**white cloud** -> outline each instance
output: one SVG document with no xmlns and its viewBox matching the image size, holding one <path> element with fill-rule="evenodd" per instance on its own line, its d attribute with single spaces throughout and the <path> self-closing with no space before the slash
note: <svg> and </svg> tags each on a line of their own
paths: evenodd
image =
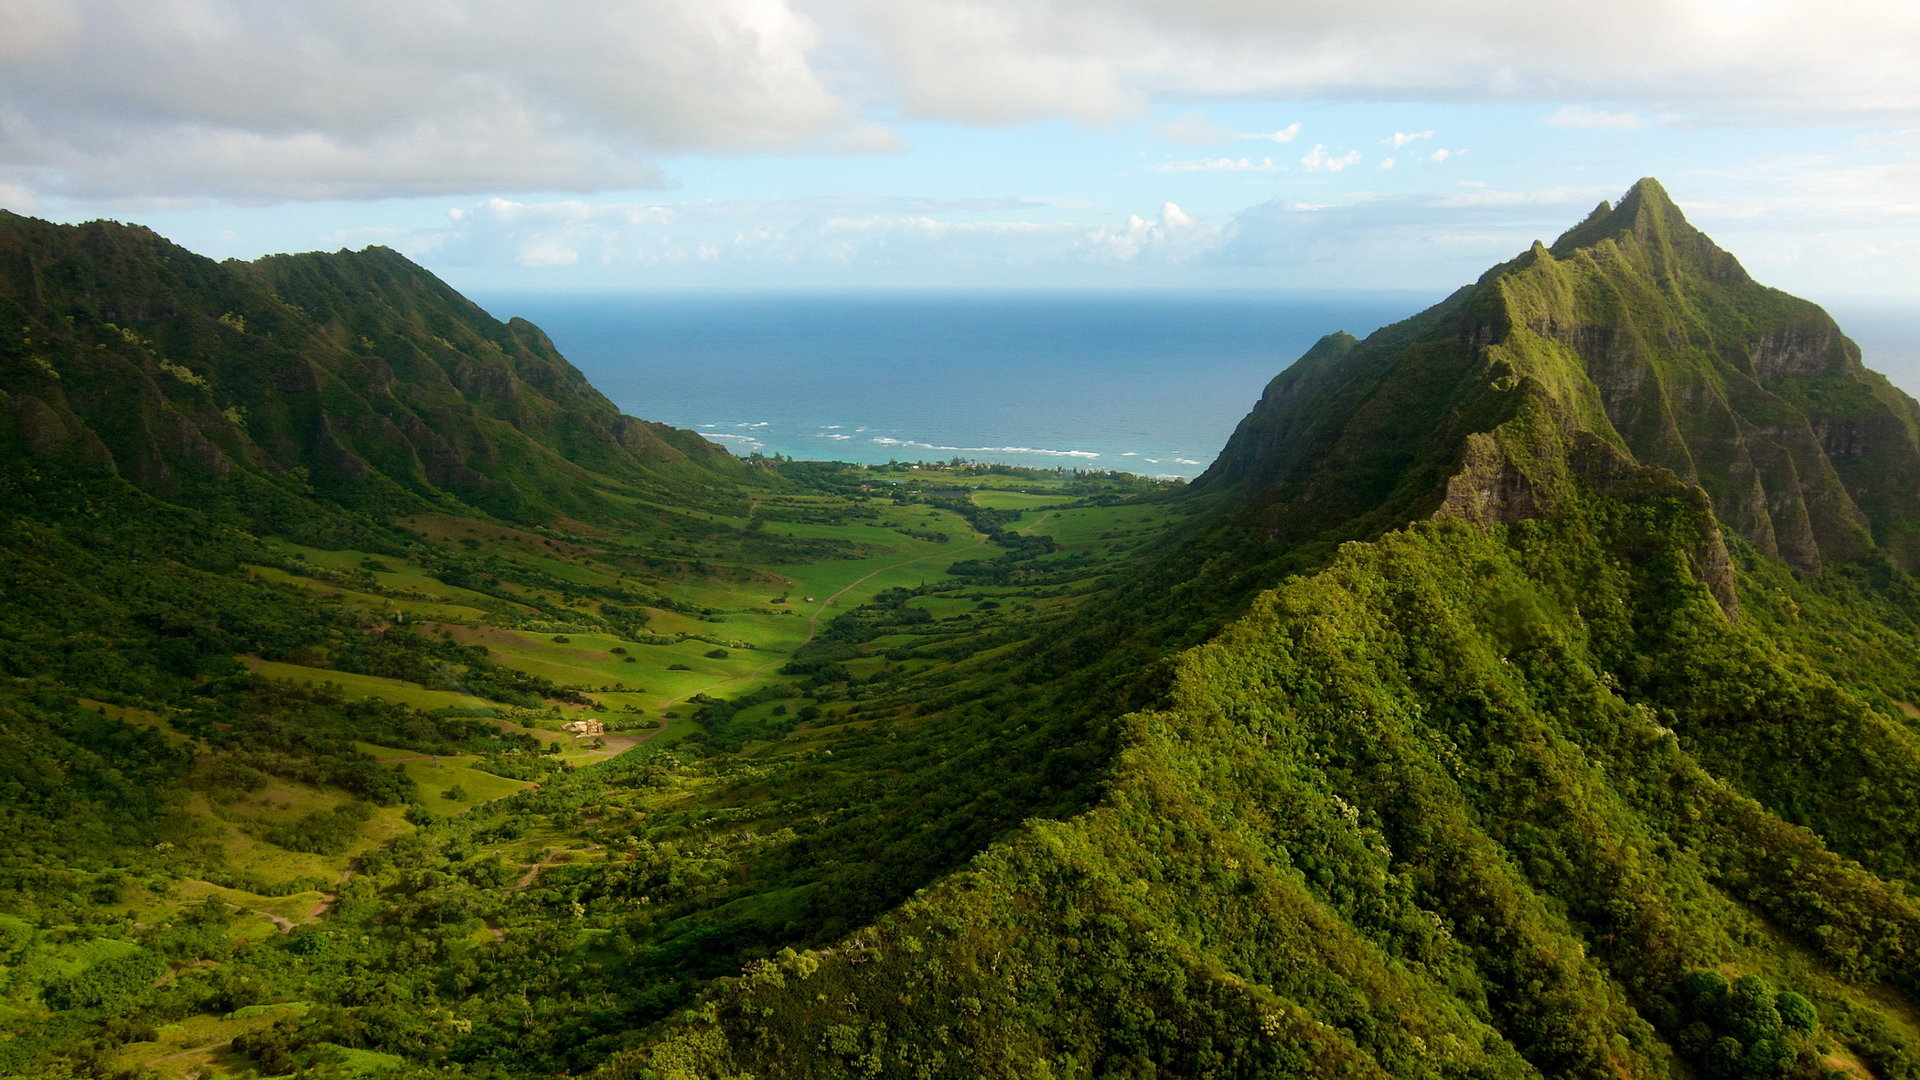
<svg viewBox="0 0 1920 1080">
<path fill-rule="evenodd" d="M 1435 150 L 1428 156 L 1428 160 L 1434 163 L 1441 163 L 1453 158 L 1466 154 L 1467 150 L 1450 150 L 1441 148 Z"/>
<path fill-rule="evenodd" d="M 0 207 L 19 213 L 30 213 L 38 209 L 38 200 L 31 191 L 22 186 L 0 182 Z"/>
<path fill-rule="evenodd" d="M 1535 238 L 1549 242 L 1582 218 L 1600 199 L 1618 200 L 1620 188 L 1586 184 L 1527 190 L 1472 186 L 1433 195 L 1364 198 L 1336 205 L 1316 205 L 1280 197 L 1243 210 L 1223 226 L 1218 244 L 1199 263 L 1261 269 L 1269 279 L 1295 284 L 1365 287 L 1422 286 L 1471 281 L 1490 266 L 1524 252 Z M 1815 168 L 1778 164 L 1736 172 L 1725 179 L 1748 192 L 1693 199 L 1683 187 L 1673 187 L 1689 220 L 1734 254 L 1762 282 L 1797 293 L 1835 296 L 1877 294 L 1914 296 L 1920 286 L 1920 150 L 1904 160 L 1857 167 Z"/>
<path fill-rule="evenodd" d="M 1393 149 L 1398 150 L 1410 143 L 1420 139 L 1431 138 L 1435 134 L 1431 129 L 1416 133 L 1403 133 L 1397 132 L 1388 138 L 1381 140 L 1383 144 L 1390 145 Z"/>
<path fill-rule="evenodd" d="M 1131 216 L 1119 224 L 1034 220 L 1027 215 L 1041 206 L 1017 200 L 952 200 L 867 198 L 704 202 L 667 205 L 570 201 L 526 203 L 496 197 L 450 213 L 448 228 L 408 235 L 340 236 L 335 241 L 383 241 L 442 267 L 672 267 L 701 263 L 850 267 L 1002 266 L 1055 264 L 1184 263 L 1203 255 L 1219 242 L 1220 232 L 1169 201 L 1152 217 Z"/>
<path fill-rule="evenodd" d="M 428 194 L 485 190 L 575 190 L 662 185 L 661 173 L 647 158 L 660 153 L 831 150 L 836 137 L 862 138 L 864 130 L 808 63 L 819 41 L 816 26 L 778 0 L 651 0 L 634 4 L 578 5 L 562 13 L 524 0 L 440 0 L 432 5 L 349 0 L 0 0 L 0 18 L 17 44 L 15 9 L 27 10 L 32 48 L 0 67 L 0 179 L 47 193 L 86 196 L 178 196 L 268 200 Z"/>
<path fill-rule="evenodd" d="M 1270 157 L 1261 159 L 1241 158 L 1218 158 L 1161 162 L 1147 167 L 1148 171 L 1166 173 L 1175 173 L 1209 171 L 1249 172 L 1279 172 L 1288 171 L 1288 167 L 1276 163 Z"/>
<path fill-rule="evenodd" d="M 1391 169 L 1395 167 L 1397 163 L 1397 159 L 1391 156 L 1385 158 L 1378 164 L 1377 168 L 1383 170 Z"/>
<path fill-rule="evenodd" d="M 1299 122 L 1295 122 L 1285 127 L 1269 133 L 1250 133 L 1240 135 L 1242 139 L 1266 140 L 1281 144 L 1289 143 L 1300 133 L 1302 126 Z"/>
<path fill-rule="evenodd" d="M 1168 229 L 1181 229 L 1195 227 L 1198 223 L 1196 219 L 1182 211 L 1180 207 L 1170 201 L 1162 205 L 1160 216 L 1161 224 Z"/>
<path fill-rule="evenodd" d="M 1626 0 L 1604 5 L 1562 0 L 1516 5 L 1480 0 L 1307 0 L 1284 4 L 1215 0 L 814 0 L 864 34 L 883 95 L 913 117 L 992 123 L 1061 116 L 1103 121 L 1156 99 L 1276 99 L 1473 101 L 1604 100 L 1758 118 L 1920 115 L 1920 64 L 1914 64 L 1911 43 L 1920 39 L 1920 7 L 1907 0 L 1766 0 Z"/>
<path fill-rule="evenodd" d="M 1594 109 L 1579 105 L 1568 105 L 1544 118 L 1545 123 L 1556 126 L 1578 128 L 1615 129 L 1632 129 L 1645 127 L 1647 120 L 1632 112 L 1617 113 Z"/>
<path fill-rule="evenodd" d="M 1337 172 L 1362 160 L 1362 154 L 1357 150 L 1352 150 L 1343 155 L 1333 155 L 1324 144 L 1317 144 L 1314 148 L 1300 159 L 1302 166 L 1311 171 L 1328 171 Z"/>
<path fill-rule="evenodd" d="M 1515 5 L 1483 0 L 1046 0 L 634 0 L 554 6 L 529 0 L 0 0 L 0 182 L 38 197 L 273 200 L 529 191 L 589 191 L 666 185 L 655 159 L 676 153 L 869 153 L 899 149 L 898 134 L 862 115 L 991 125 L 1055 117 L 1096 124 L 1139 113 L 1157 101 L 1610 101 L 1620 112 L 1572 106 L 1547 119 L 1577 126 L 1624 126 L 1683 112 L 1704 120 L 1909 122 L 1920 115 L 1920 6 L 1908 0 L 1625 0 L 1603 5 L 1564 0 Z M 1175 122 L 1174 138 L 1232 137 Z M 1263 136 L 1286 143 L 1297 127 Z"/>
<path fill-rule="evenodd" d="M 1199 112 L 1188 112 L 1176 120 L 1157 129 L 1159 136 L 1165 140 L 1186 145 L 1207 145 L 1221 142 L 1233 137 L 1233 132 L 1209 121 Z"/>
<path fill-rule="evenodd" d="M 1686 199 L 1682 204 L 1690 219 L 1735 253 L 1762 281 L 1795 292 L 1920 294 L 1920 132 L 1894 132 L 1861 140 L 1868 148 L 1894 152 L 1891 159 L 1853 165 L 1783 160 L 1725 171 L 1721 179 L 1725 189 L 1711 197 Z"/>
<path fill-rule="evenodd" d="M 1336 205 L 1314 204 L 1280 197 L 1245 209 L 1223 228 L 1220 242 L 1204 259 L 1213 264 L 1295 271 L 1294 283 L 1366 287 L 1431 286 L 1437 281 L 1470 281 L 1491 265 L 1523 252 L 1536 237 L 1550 240 L 1578 220 L 1602 198 L 1618 198 L 1619 190 L 1596 187 L 1520 193 L 1460 192 L 1438 199 L 1425 196 L 1372 197 Z"/>
</svg>

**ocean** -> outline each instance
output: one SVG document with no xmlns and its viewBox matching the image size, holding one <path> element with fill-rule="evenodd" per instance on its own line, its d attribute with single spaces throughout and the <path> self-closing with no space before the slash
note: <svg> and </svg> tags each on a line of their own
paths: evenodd
<svg viewBox="0 0 1920 1080">
<path fill-rule="evenodd" d="M 960 458 L 1044 467 L 1114 470 L 1191 478 L 1205 470 L 1271 378 L 1327 333 L 1343 329 L 1359 336 L 1436 303 L 1443 293 L 1398 291 L 1094 292 L 930 292 L 758 294 L 657 291 L 616 293 L 476 292 L 473 298 L 496 317 L 524 316 L 540 326 L 589 380 L 628 414 L 698 431 L 737 452 L 870 463 Z M 1911 393 L 1920 393 L 1920 306 L 1864 301 L 1828 304 L 1874 365 Z"/>
</svg>

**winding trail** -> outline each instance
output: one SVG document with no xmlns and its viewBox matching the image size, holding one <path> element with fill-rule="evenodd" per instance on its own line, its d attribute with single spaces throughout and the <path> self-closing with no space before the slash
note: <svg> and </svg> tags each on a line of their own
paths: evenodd
<svg viewBox="0 0 1920 1080">
<path fill-rule="evenodd" d="M 523 891 L 531 886 L 542 870 L 553 864 L 552 858 L 560 850 L 552 847 L 542 851 L 540 859 L 528 869 L 526 873 L 514 887 L 511 891 L 516 892 Z"/>
<path fill-rule="evenodd" d="M 302 920 L 302 924 L 311 924 L 317 922 L 336 900 L 340 886 L 345 884 L 359 867 L 360 859 L 357 854 L 350 859 L 347 867 L 336 880 L 334 890 L 330 892 L 321 892 L 319 901 L 313 910 Z"/>
</svg>

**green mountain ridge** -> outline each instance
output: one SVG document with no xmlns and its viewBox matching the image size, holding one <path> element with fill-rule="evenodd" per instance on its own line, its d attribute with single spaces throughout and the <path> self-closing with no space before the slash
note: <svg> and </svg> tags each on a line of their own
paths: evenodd
<svg viewBox="0 0 1920 1080">
<path fill-rule="evenodd" d="M 1224 628 L 1177 659 L 1158 708 L 1128 716 L 1096 806 L 1066 821 L 1032 821 L 899 910 L 832 948 L 768 959 L 604 1075 L 611 1077 L 887 1076 L 1909 1076 L 1920 1066 L 1920 1028 L 1913 1019 L 1920 910 L 1912 901 L 1920 731 L 1890 699 L 1914 688 L 1912 586 L 1903 573 L 1914 403 L 1869 372 L 1819 308 L 1756 286 L 1645 180 L 1624 199 L 1425 313 L 1360 341 L 1336 334 L 1278 377 L 1191 497 L 1211 504 L 1139 577 L 1225 615 Z M 1788 1030 L 1776 1010 L 1723 1005 L 1704 972 L 1721 972 L 1748 1001 L 1784 990 L 1814 1003 L 1819 1029 Z M 1228 589 L 1331 541 L 1310 569 L 1249 600 Z M 1192 613 L 1143 616 L 1162 631 Z"/>
<path fill-rule="evenodd" d="M 1912 529 L 1920 517 L 1920 405 L 1860 363 L 1859 350 L 1817 306 L 1753 283 L 1735 259 L 1691 226 L 1656 182 L 1643 179 L 1615 207 L 1605 203 L 1549 247 L 1541 244 L 1425 313 L 1359 341 L 1336 334 L 1276 378 L 1196 489 L 1231 488 L 1276 542 L 1324 530 L 1359 536 L 1433 513 L 1501 522 L 1552 510 L 1560 496 L 1562 461 L 1586 470 L 1617 471 L 1623 462 L 1663 468 L 1709 494 L 1717 520 L 1763 553 L 1809 573 L 1876 548 L 1904 568 L 1917 557 Z M 1534 441 L 1558 437 L 1572 453 L 1540 452 Z"/>
<path fill-rule="evenodd" d="M 750 478 L 739 459 L 695 434 L 623 416 L 524 319 L 501 323 L 389 248 L 268 257 L 253 263 L 213 263 L 140 228 L 102 222 L 67 228 L 9 214 L 0 217 L 0 319 L 9 329 L 0 348 L 0 390 L 17 452 L 115 473 L 167 499 L 218 498 L 242 481 L 265 497 L 311 489 L 328 501 L 376 513 L 470 507 L 513 520 L 550 520 L 559 515 L 605 516 L 612 505 L 599 491 L 693 493 L 703 486 L 737 486 Z"/>
</svg>

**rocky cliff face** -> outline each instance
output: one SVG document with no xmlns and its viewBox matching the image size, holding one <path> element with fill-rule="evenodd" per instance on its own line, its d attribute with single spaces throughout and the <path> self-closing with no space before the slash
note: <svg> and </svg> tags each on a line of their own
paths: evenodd
<svg viewBox="0 0 1920 1080">
<path fill-rule="evenodd" d="M 1438 515 L 1486 521 L 1520 519 L 1550 510 L 1591 469 L 1568 462 L 1566 448 L 1578 444 L 1590 463 L 1605 447 L 1631 464 L 1661 469 L 1707 495 L 1717 521 L 1766 555 L 1807 573 L 1879 549 L 1904 568 L 1920 563 L 1920 405 L 1861 364 L 1858 351 L 1820 307 L 1754 283 L 1735 259 L 1690 225 L 1656 182 L 1643 179 L 1615 206 L 1605 203 L 1550 247 L 1540 244 L 1430 311 L 1357 343 L 1343 334 L 1324 341 L 1275 381 L 1198 487 L 1232 492 L 1278 542 Z"/>
</svg>

